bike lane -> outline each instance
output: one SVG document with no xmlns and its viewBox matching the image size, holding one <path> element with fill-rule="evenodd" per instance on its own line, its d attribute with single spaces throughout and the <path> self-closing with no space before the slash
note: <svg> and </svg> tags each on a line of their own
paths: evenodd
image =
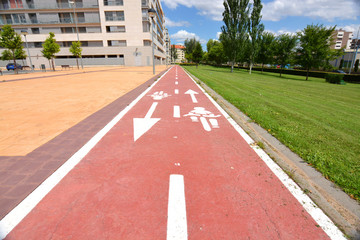
<svg viewBox="0 0 360 240">
<path fill-rule="evenodd" d="M 228 121 L 225 117 L 180 67 L 176 66 L 171 69 L 101 140 L 81 161 L 14 229 L 5 239 L 329 239 L 329 237 Z"/>
</svg>

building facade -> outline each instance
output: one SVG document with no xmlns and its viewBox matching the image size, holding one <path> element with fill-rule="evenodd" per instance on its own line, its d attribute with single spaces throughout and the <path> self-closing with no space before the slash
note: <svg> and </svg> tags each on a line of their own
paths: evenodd
<svg viewBox="0 0 360 240">
<path fill-rule="evenodd" d="M 181 45 L 172 45 L 172 47 L 176 49 L 177 57 L 177 59 L 173 62 L 177 63 L 181 63 L 185 62 L 185 47 Z"/>
<path fill-rule="evenodd" d="M 330 47 L 333 49 L 342 49 L 340 48 L 346 49 L 350 49 L 350 47 L 353 37 L 353 32 L 348 32 L 344 30 L 340 29 L 339 30 L 335 30 L 333 34 L 334 42 L 334 44 Z"/>
<path fill-rule="evenodd" d="M 155 53 L 155 64 L 165 64 L 166 58 L 166 40 L 165 19 L 160 0 L 42 0 L 0 0 L 0 27 L 8 23 L 19 33 L 24 30 L 28 33 L 27 40 L 32 61 L 36 68 L 41 64 L 49 65 L 48 61 L 41 55 L 42 45 L 51 32 L 55 33 L 55 37 L 62 50 L 56 54 L 55 65 L 68 64 L 75 65 L 75 59 L 69 51 L 71 44 L 79 38 L 82 45 L 82 56 L 84 65 L 112 65 L 145 66 L 152 65 L 152 32 L 154 35 Z M 156 9 L 156 16 L 152 19 L 147 15 L 150 8 Z"/>
</svg>

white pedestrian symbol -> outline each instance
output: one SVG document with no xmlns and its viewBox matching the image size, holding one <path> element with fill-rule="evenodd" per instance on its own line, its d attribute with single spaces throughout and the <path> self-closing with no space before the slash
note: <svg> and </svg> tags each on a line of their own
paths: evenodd
<svg viewBox="0 0 360 240">
<path fill-rule="evenodd" d="M 194 122 L 199 122 L 199 118 L 203 126 L 204 130 L 209 131 L 211 131 L 212 128 L 219 128 L 219 126 L 218 122 L 215 118 L 222 116 L 220 115 L 214 115 L 212 112 L 208 111 L 203 107 L 194 107 L 194 110 L 190 111 L 188 114 L 184 115 L 184 117 L 189 116 L 193 123 Z M 206 118 L 209 118 L 209 122 L 208 122 Z M 209 123 L 210 121 L 210 125 Z"/>
<path fill-rule="evenodd" d="M 159 91 L 161 92 L 156 92 L 151 95 L 147 95 L 150 96 L 154 99 L 152 100 L 161 100 L 170 96 L 172 96 L 168 94 L 163 92 L 164 91 Z"/>
</svg>

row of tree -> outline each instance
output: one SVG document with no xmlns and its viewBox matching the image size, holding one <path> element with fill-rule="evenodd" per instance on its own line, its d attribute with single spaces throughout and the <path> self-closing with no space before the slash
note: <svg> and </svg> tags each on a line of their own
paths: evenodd
<svg viewBox="0 0 360 240">
<path fill-rule="evenodd" d="M 0 46 L 6 49 L 1 53 L 1 60 L 13 60 L 15 67 L 16 65 L 16 59 L 25 59 L 27 56 L 24 50 L 23 46 L 23 42 L 20 35 L 14 31 L 11 25 L 4 25 L 0 33 Z M 48 37 L 45 41 L 42 46 L 43 48 L 42 52 L 43 56 L 49 60 L 54 71 L 55 71 L 55 67 L 54 62 L 55 54 L 60 51 L 60 46 L 56 43 L 55 34 L 50 32 Z M 69 50 L 76 58 L 77 64 L 78 70 L 79 68 L 78 61 L 78 57 L 81 57 L 81 53 L 82 51 L 80 42 L 73 42 Z M 17 73 L 17 71 L 14 72 Z"/>
<path fill-rule="evenodd" d="M 227 62 L 230 63 L 232 73 L 235 63 L 248 63 L 250 71 L 250 75 L 254 64 L 271 64 L 279 64 L 281 68 L 280 77 L 284 66 L 288 64 L 296 64 L 307 70 L 307 78 L 310 70 L 314 68 L 326 67 L 330 67 L 330 61 L 335 59 L 342 54 L 342 50 L 331 50 L 330 46 L 333 44 L 332 34 L 336 27 L 331 27 L 327 28 L 322 25 L 309 25 L 303 30 L 295 34 L 284 34 L 277 36 L 273 33 L 264 31 L 264 26 L 261 22 L 261 15 L 262 5 L 261 0 L 254 0 L 252 5 L 248 0 L 224 0 L 224 6 L 223 19 L 224 25 L 221 29 L 220 41 L 214 40 L 209 40 L 207 44 L 207 52 L 203 54 L 202 61 L 220 64 Z M 191 61 L 198 62 L 198 55 L 201 44 L 195 39 L 188 39 L 185 41 L 186 53 L 186 58 Z M 195 54 L 195 59 L 194 54 L 195 46 L 200 46 Z"/>
</svg>

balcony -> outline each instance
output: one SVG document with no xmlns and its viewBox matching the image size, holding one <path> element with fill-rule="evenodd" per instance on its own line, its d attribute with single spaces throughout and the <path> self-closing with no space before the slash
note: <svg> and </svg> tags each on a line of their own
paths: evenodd
<svg viewBox="0 0 360 240">
<path fill-rule="evenodd" d="M 149 8 L 149 1 L 147 0 L 142 0 L 142 8 Z"/>
<path fill-rule="evenodd" d="M 9 24 L 16 26 L 19 25 L 36 25 L 55 24 L 75 24 L 74 19 L 70 18 L 59 18 L 59 20 L 53 21 L 42 21 L 36 20 L 20 22 L 15 22 L 11 20 L 7 20 L 5 21 L 2 19 L 0 19 L 0 25 Z M 85 18 L 78 18 L 77 21 L 78 19 L 77 23 L 100 23 L 100 21 L 91 21 L 87 20 L 86 22 Z"/>
<path fill-rule="evenodd" d="M 46 9 L 72 9 L 72 7 L 69 3 L 65 2 L 60 2 L 56 3 L 51 2 L 47 3 L 35 4 L 37 3 L 28 2 L 30 3 L 24 3 L 21 5 L 15 6 L 0 4 L 0 10 L 4 10 L 8 11 L 15 10 L 28 10 L 39 9 L 37 10 Z M 76 2 L 75 5 L 76 8 L 92 8 L 96 9 L 100 7 L 96 4 L 83 2 Z"/>
</svg>

